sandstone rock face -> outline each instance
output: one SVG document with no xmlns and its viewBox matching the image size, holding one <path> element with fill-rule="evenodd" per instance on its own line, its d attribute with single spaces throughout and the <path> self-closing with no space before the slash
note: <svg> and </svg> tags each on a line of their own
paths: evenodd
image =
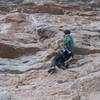
<svg viewBox="0 0 100 100">
<path fill-rule="evenodd" d="M 0 18 L 0 100 L 99 100 L 100 98 L 100 41 L 100 11 L 99 0 L 47 0 L 14 0 L 16 1 L 10 0 L 1 0 L 0 3 Z M 65 29 L 70 29 L 75 42 L 75 48 L 74 50 L 75 54 L 75 58 L 70 62 L 69 69 L 63 70 L 57 69 L 57 73 L 48 76 L 47 71 L 50 65 L 52 59 L 59 50 L 63 42 L 63 35 L 64 37 L 63 30 Z"/>
<path fill-rule="evenodd" d="M 9 14 L 2 18 L 1 17 L 0 24 L 1 22 L 0 29 L 0 57 L 11 58 L 17 57 L 21 55 L 22 53 L 22 55 L 25 54 L 35 53 L 40 50 L 40 48 L 38 44 L 36 37 L 36 31 L 34 31 L 35 29 L 35 27 L 31 25 L 28 24 L 30 23 L 29 20 L 31 19 L 28 19 L 29 16 L 23 14 L 17 13 L 11 13 L 13 14 Z M 37 43 L 33 43 L 36 42 L 37 42 Z"/>
</svg>

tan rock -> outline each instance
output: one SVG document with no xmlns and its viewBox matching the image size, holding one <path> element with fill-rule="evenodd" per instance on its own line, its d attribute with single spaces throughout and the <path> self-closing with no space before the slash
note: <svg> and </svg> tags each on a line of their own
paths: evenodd
<svg viewBox="0 0 100 100">
<path fill-rule="evenodd" d="M 100 37 L 100 17 L 99 0 L 89 0 L 85 1 L 79 0 L 74 2 L 73 0 L 27 0 L 30 2 L 21 4 L 22 0 L 0 0 L 0 58 L 0 100 L 99 100 L 100 96 L 100 41 L 99 43 Z M 57 72 L 52 75 L 48 75 L 47 71 L 50 66 L 52 60 L 55 55 L 59 50 L 63 42 L 63 35 L 64 37 L 63 30 L 66 29 L 70 29 L 73 37 L 75 41 L 75 56 L 74 60 L 70 62 L 69 69 L 65 70 L 61 70 L 57 68 Z M 19 5 L 11 5 L 13 4 L 18 3 L 19 1 Z M 1 1 L 7 5 L 2 5 Z M 9 14 L 4 14 L 10 11 Z M 15 13 L 13 9 L 16 9 Z"/>
</svg>

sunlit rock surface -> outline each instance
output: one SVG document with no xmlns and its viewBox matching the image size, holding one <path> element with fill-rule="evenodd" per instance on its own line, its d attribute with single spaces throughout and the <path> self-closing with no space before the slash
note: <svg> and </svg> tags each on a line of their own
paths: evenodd
<svg viewBox="0 0 100 100">
<path fill-rule="evenodd" d="M 100 98 L 100 40 L 100 0 L 0 0 L 0 100 L 99 100 Z M 63 42 L 63 37 L 64 35 L 63 30 L 66 29 L 70 29 L 73 37 L 75 41 L 75 56 L 74 60 L 70 62 L 69 69 L 63 70 L 57 69 L 57 73 L 50 75 L 47 74 L 47 71 L 50 65 L 52 59 L 59 50 Z"/>
</svg>

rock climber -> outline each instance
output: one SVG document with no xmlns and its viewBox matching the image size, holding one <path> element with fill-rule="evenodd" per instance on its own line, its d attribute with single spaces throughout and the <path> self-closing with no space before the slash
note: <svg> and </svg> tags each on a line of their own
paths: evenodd
<svg viewBox="0 0 100 100">
<path fill-rule="evenodd" d="M 74 47 L 74 43 L 73 38 L 70 34 L 71 34 L 70 30 L 64 30 L 64 40 L 62 46 L 60 50 L 56 55 L 52 61 L 50 69 L 49 68 L 48 73 L 52 74 L 53 73 L 56 71 L 56 67 L 64 69 L 68 68 L 68 64 L 66 67 L 65 62 L 65 61 L 69 59 L 71 56 L 73 60 L 74 56 L 74 50 L 73 52 Z"/>
</svg>

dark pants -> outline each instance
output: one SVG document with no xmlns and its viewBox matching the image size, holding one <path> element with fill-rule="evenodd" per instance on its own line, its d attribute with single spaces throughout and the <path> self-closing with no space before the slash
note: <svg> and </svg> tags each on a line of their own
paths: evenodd
<svg viewBox="0 0 100 100">
<path fill-rule="evenodd" d="M 56 67 L 56 66 L 60 68 L 60 67 L 65 66 L 65 61 L 69 59 L 72 55 L 73 54 L 69 54 L 66 50 L 65 52 L 61 53 L 63 52 L 58 52 L 52 61 L 51 67 Z"/>
</svg>

